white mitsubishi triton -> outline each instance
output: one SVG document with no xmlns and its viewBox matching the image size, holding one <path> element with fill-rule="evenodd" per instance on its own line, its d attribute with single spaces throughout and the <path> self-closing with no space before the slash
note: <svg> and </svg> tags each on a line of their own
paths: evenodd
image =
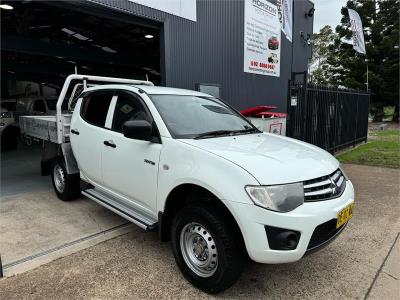
<svg viewBox="0 0 400 300">
<path fill-rule="evenodd" d="M 261 132 L 239 113 L 221 100 L 200 92 L 141 84 L 107 84 L 86 88 L 80 96 L 72 114 L 70 137 L 71 154 L 66 157 L 65 144 L 58 157 L 54 157 L 51 172 L 55 191 L 61 200 L 70 200 L 81 193 L 147 230 L 157 230 L 162 241 L 170 240 L 176 261 L 184 276 L 199 289 L 209 293 L 216 293 L 229 287 L 239 278 L 247 257 L 259 263 L 275 264 L 295 262 L 308 253 L 319 249 L 329 243 L 343 231 L 352 215 L 354 199 L 353 185 L 333 156 L 320 148 L 294 139 Z M 73 163 L 75 159 L 77 168 L 75 172 Z"/>
</svg>

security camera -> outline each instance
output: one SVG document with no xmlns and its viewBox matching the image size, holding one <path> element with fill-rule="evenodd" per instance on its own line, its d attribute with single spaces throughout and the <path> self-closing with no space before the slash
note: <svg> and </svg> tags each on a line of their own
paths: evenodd
<svg viewBox="0 0 400 300">
<path fill-rule="evenodd" d="M 311 38 L 311 34 L 307 34 L 307 37 L 306 42 L 308 46 L 311 46 L 312 42 Z"/>
<path fill-rule="evenodd" d="M 298 33 L 300 33 L 300 37 L 303 41 L 303 43 L 309 45 L 307 46 L 311 46 L 312 43 L 311 38 L 311 34 L 307 33 L 307 35 L 305 32 L 301 31 Z"/>
<path fill-rule="evenodd" d="M 309 10 L 305 15 L 306 19 L 308 17 L 313 17 L 315 10 L 315 8 L 313 7 L 309 9 Z"/>
</svg>

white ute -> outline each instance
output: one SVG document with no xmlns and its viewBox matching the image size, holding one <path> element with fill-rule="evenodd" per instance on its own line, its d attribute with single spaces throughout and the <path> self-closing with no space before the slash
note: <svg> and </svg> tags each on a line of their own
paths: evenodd
<svg viewBox="0 0 400 300">
<path fill-rule="evenodd" d="M 333 156 L 317 147 L 300 141 L 259 131 L 235 110 L 217 98 L 200 92 L 155 86 L 147 81 L 78 75 L 70 75 L 64 85 L 57 103 L 57 115 L 52 117 L 22 117 L 24 135 L 45 140 L 42 167 L 42 174 L 51 174 L 55 191 L 59 199 L 67 201 L 83 194 L 146 230 L 157 230 L 162 241 L 170 240 L 176 261 L 184 276 L 199 289 L 209 293 L 216 293 L 230 287 L 239 277 L 247 256 L 256 262 L 272 264 L 293 262 L 329 243 L 343 231 L 352 215 L 354 196 L 353 186 Z M 69 107 L 73 114 L 63 114 L 61 110 L 64 99 L 70 99 Z M 75 98 L 76 85 L 72 90 L 72 81 L 80 80 L 83 92 Z"/>
</svg>

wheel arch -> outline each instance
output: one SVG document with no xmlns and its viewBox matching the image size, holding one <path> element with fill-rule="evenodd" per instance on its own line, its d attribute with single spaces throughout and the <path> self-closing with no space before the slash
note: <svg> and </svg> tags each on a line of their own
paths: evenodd
<svg viewBox="0 0 400 300">
<path fill-rule="evenodd" d="M 160 239 L 165 242 L 170 240 L 170 226 L 171 226 L 173 217 L 178 210 L 186 205 L 193 203 L 203 202 L 209 203 L 212 208 L 220 210 L 223 214 L 233 225 L 235 232 L 239 235 L 244 247 L 245 245 L 244 238 L 238 223 L 229 208 L 212 192 L 208 189 L 200 185 L 192 183 L 185 183 L 179 185 L 172 189 L 168 195 L 164 205 L 164 210 L 159 212 L 158 216 L 159 220 L 159 225 L 158 230 Z"/>
<path fill-rule="evenodd" d="M 62 159 L 65 163 L 68 175 L 75 174 L 79 174 L 79 169 L 76 160 L 72 152 L 71 145 L 70 143 L 57 144 L 49 141 L 45 141 L 44 146 L 42 151 L 41 168 L 41 172 L 42 176 L 46 175 L 50 175 L 52 171 L 52 166 L 54 162 L 58 159 Z"/>
</svg>

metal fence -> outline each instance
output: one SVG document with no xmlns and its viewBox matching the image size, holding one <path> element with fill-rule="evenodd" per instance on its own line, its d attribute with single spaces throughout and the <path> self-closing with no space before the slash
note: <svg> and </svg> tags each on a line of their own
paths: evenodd
<svg viewBox="0 0 400 300">
<path fill-rule="evenodd" d="M 369 92 L 335 88 L 311 84 L 297 83 L 295 84 L 289 84 L 287 134 L 289 136 L 318 146 L 332 153 L 349 146 L 354 146 L 358 143 L 367 141 L 368 125 L 369 100 L 370 96 Z"/>
</svg>

